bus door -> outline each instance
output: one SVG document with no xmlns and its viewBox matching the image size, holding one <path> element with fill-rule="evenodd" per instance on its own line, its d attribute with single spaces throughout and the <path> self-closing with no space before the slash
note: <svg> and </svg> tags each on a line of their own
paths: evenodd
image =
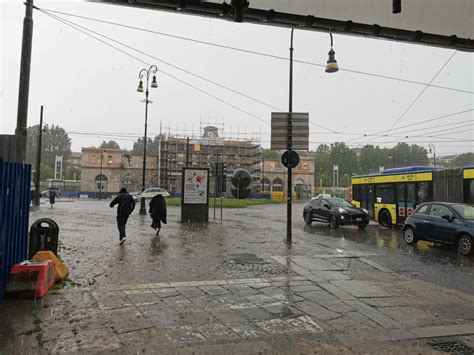
<svg viewBox="0 0 474 355">
<path fill-rule="evenodd" d="M 414 211 L 415 207 L 416 196 L 415 191 L 415 183 L 413 182 L 411 183 L 406 183 L 406 215 L 407 217 L 412 215 Z"/>
<path fill-rule="evenodd" d="M 415 207 L 415 185 L 414 181 L 409 183 L 397 183 L 397 223 L 403 223 L 406 218 L 407 217 L 413 214 Z"/>
<path fill-rule="evenodd" d="M 369 215 L 371 219 L 374 219 L 375 211 L 374 205 L 375 201 L 375 190 L 374 185 L 367 185 L 367 205 L 366 209 L 369 211 Z"/>
<path fill-rule="evenodd" d="M 402 224 L 404 221 L 406 217 L 406 194 L 405 183 L 397 183 L 396 186 L 397 186 L 396 190 L 397 198 L 397 224 Z"/>
<path fill-rule="evenodd" d="M 367 209 L 367 186 L 365 185 L 360 185 L 360 197 L 359 195 L 360 201 L 360 208 Z"/>
</svg>

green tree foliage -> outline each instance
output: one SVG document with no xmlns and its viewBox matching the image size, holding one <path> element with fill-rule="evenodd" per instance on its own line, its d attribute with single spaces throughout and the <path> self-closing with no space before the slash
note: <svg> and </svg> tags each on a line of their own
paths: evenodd
<svg viewBox="0 0 474 355">
<path fill-rule="evenodd" d="M 343 187 L 351 185 L 351 177 L 355 174 L 366 174 L 379 172 L 380 166 L 386 169 L 396 167 L 404 167 L 416 165 L 428 165 L 427 149 L 415 144 L 411 145 L 404 143 L 400 143 L 391 149 L 371 145 L 367 145 L 360 149 L 352 149 L 343 143 L 336 142 L 330 146 L 326 145 L 319 145 L 314 155 L 315 167 L 315 186 L 320 186 L 321 182 L 325 186 L 332 186 L 333 165 L 338 165 L 339 171 L 339 186 Z"/>
<path fill-rule="evenodd" d="M 157 135 L 154 139 L 147 137 L 147 155 L 158 155 L 159 149 L 159 138 Z M 131 153 L 133 155 L 141 155 L 143 154 L 144 146 L 144 140 L 143 138 L 139 138 L 134 142 L 133 147 Z"/>
<path fill-rule="evenodd" d="M 67 171 L 67 162 L 71 155 L 71 141 L 64 129 L 59 126 L 52 125 L 50 126 L 46 124 L 43 128 L 42 141 L 42 149 L 41 163 L 51 168 L 54 174 L 55 156 L 63 156 L 63 171 Z M 39 125 L 28 127 L 27 132 L 26 162 L 29 164 L 35 165 L 36 161 Z M 41 180 L 48 178 L 42 171 L 41 176 Z"/>
<path fill-rule="evenodd" d="M 116 149 L 120 149 L 120 148 L 119 144 L 116 141 L 112 140 L 107 141 L 109 142 L 103 141 L 99 147 L 102 148 Z"/>
<path fill-rule="evenodd" d="M 474 153 L 465 153 L 459 155 L 451 162 L 450 167 L 459 167 L 470 166 L 474 165 Z"/>
<path fill-rule="evenodd" d="M 262 156 L 264 160 L 280 160 L 281 158 L 281 154 L 279 151 L 268 149 L 263 149 L 262 152 Z"/>
</svg>

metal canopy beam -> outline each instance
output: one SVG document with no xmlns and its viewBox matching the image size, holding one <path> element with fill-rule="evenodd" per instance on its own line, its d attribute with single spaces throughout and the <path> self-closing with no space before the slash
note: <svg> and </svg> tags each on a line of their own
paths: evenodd
<svg viewBox="0 0 474 355">
<path fill-rule="evenodd" d="M 401 28 L 387 27 L 375 24 L 370 24 L 319 17 L 304 15 L 251 8 L 245 8 L 245 1 L 239 0 L 233 0 L 232 4 L 242 4 L 243 8 L 238 8 L 227 3 L 218 3 L 206 1 L 193 0 L 92 0 L 95 2 L 143 8 L 185 14 L 209 17 L 239 22 L 298 28 L 304 30 L 327 32 L 331 29 L 333 33 L 375 38 L 454 49 L 461 51 L 474 52 L 474 40 L 469 38 L 461 38 L 455 35 L 444 35 L 424 32 L 419 30 L 409 30 Z"/>
</svg>

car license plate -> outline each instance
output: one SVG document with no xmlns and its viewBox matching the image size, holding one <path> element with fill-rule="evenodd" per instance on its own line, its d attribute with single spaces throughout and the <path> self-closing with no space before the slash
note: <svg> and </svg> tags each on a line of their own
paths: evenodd
<svg viewBox="0 0 474 355">
<path fill-rule="evenodd" d="M 362 218 L 356 218 L 356 220 L 357 222 L 362 221 Z"/>
</svg>

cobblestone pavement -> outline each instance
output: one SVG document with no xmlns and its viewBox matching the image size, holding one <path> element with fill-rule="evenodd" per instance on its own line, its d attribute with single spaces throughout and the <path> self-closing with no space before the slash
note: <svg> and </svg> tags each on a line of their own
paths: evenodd
<svg viewBox="0 0 474 355">
<path fill-rule="evenodd" d="M 284 206 L 262 206 L 240 210 L 225 210 L 223 223 L 211 223 L 206 226 L 191 226 L 178 223 L 179 209 L 170 208 L 170 222 L 163 230 L 161 239 L 154 238 L 148 219 L 133 215 L 127 227 L 129 237 L 125 245 L 119 247 L 113 212 L 104 202 L 58 203 L 53 210 L 44 208 L 31 214 L 31 220 L 44 216 L 54 218 L 60 226 L 61 256 L 71 270 L 70 280 L 56 287 L 42 300 L 9 300 L 0 307 L 0 353 L 114 352 L 119 353 L 292 353 L 344 354 L 359 353 L 429 354 L 456 349 L 468 354 L 474 349 L 474 304 L 472 266 L 470 259 L 448 263 L 428 264 L 433 274 L 443 275 L 452 268 L 461 269 L 454 277 L 468 284 L 456 287 L 431 275 L 420 265 L 418 277 L 388 267 L 412 260 L 404 248 L 397 254 L 369 243 L 358 243 L 339 236 L 358 234 L 358 229 L 346 228 L 335 234 L 319 225 L 308 227 L 300 226 L 298 218 L 302 206 L 296 205 L 294 243 L 290 249 L 284 241 Z"/>
</svg>

